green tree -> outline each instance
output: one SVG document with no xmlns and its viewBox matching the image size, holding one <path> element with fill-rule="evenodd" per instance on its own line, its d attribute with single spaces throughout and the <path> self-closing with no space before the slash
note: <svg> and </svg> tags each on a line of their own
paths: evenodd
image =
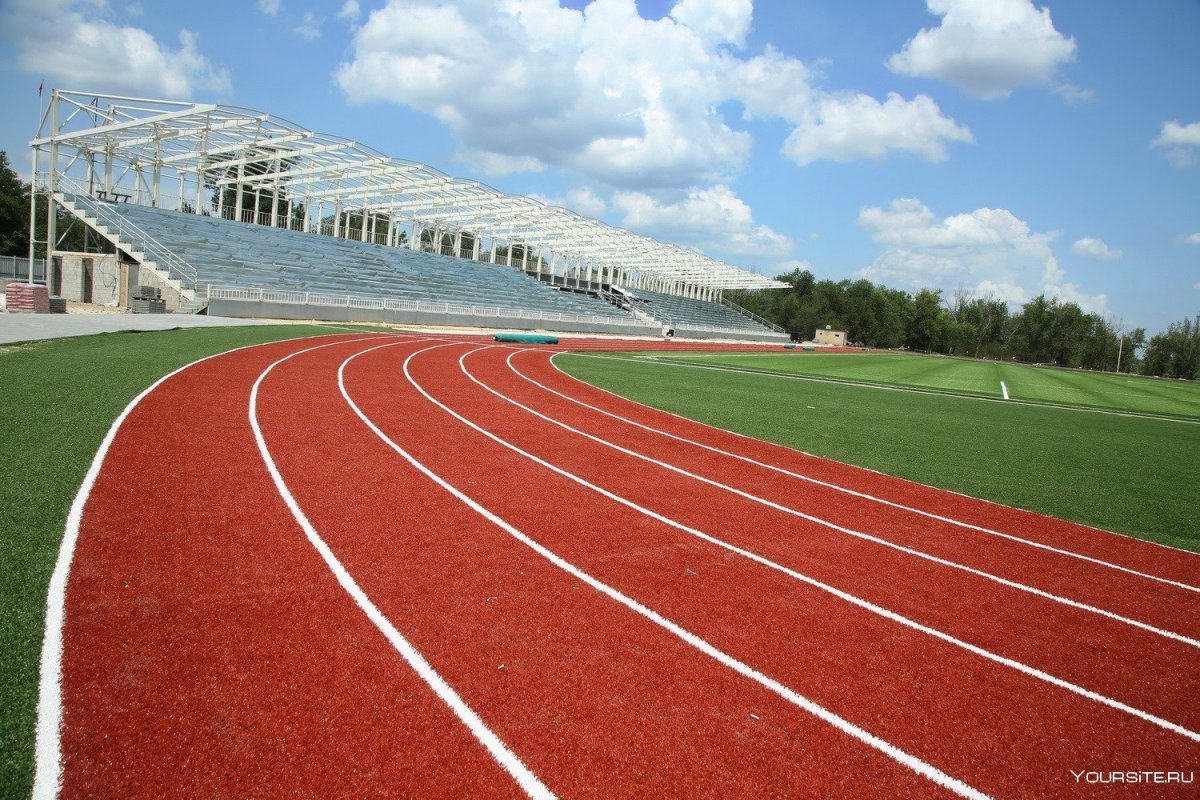
<svg viewBox="0 0 1200 800">
<path fill-rule="evenodd" d="M 921 289 L 912 300 L 912 314 L 906 331 L 905 344 L 910 349 L 924 351 L 942 351 L 947 330 L 948 316 L 941 305 L 941 290 Z"/>
<path fill-rule="evenodd" d="M 29 184 L 22 182 L 17 174 L 10 166 L 6 152 L 0 150 L 0 255 L 21 256 L 28 256 L 29 203 L 30 189 Z"/>
<path fill-rule="evenodd" d="M 1193 319 L 1186 318 L 1180 322 L 1170 324 L 1166 332 L 1152 336 L 1146 350 L 1144 372 L 1149 375 L 1172 378 L 1200 379 L 1200 314 Z"/>
</svg>

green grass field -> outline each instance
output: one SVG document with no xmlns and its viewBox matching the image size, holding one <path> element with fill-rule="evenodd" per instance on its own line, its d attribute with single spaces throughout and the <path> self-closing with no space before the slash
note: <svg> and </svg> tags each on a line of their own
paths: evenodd
<svg viewBox="0 0 1200 800">
<path fill-rule="evenodd" d="M 760 356 L 671 354 L 669 363 L 643 357 L 572 354 L 556 357 L 556 363 L 571 375 L 632 399 L 719 427 L 823 456 L 974 496 L 1200 552 L 1200 423 L 1172 419 L 1105 413 L 1059 405 L 985 401 L 974 397 L 922 391 L 901 391 L 877 385 L 797 379 L 794 375 L 694 368 L 680 363 L 777 365 L 858 381 L 856 366 L 877 380 L 903 358 L 905 373 L 914 384 L 924 366 L 926 388 L 966 390 L 979 370 L 993 365 L 946 359 L 886 356 L 877 363 L 873 355 L 785 354 Z M 1187 398 L 1157 404 L 1147 401 L 1124 409 L 1187 408 Z M 1173 391 L 1184 389 L 1200 396 L 1200 384 L 1164 384 Z M 1039 377 L 1053 371 L 1025 367 Z M 953 368 L 962 367 L 967 377 L 955 378 Z M 1017 381 L 1026 379 L 1016 368 Z M 1106 376 L 1069 376 L 1098 379 Z"/>
<path fill-rule="evenodd" d="M 112 422 L 133 397 L 164 374 L 201 357 L 248 344 L 334 332 L 327 326 L 287 326 L 208 328 L 149 333 L 119 333 L 0 346 L 0 518 L 0 706 L 4 709 L 0 726 L 0 798 L 28 797 L 32 786 L 32 755 L 38 671 L 47 589 L 70 506 L 95 453 Z"/>
<path fill-rule="evenodd" d="M 1200 385 L 1190 382 L 1004 363 L 898 353 L 683 353 L 661 354 L 661 358 L 682 362 L 715 365 L 765 372 L 1001 398 L 1003 382 L 1011 400 L 1068 405 L 1183 418 L 1200 418 Z"/>
</svg>

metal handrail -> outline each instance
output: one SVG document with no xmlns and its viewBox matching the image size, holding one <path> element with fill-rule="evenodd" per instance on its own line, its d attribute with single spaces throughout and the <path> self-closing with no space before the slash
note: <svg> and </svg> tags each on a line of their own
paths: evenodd
<svg viewBox="0 0 1200 800">
<path fill-rule="evenodd" d="M 144 253 L 147 259 L 166 269 L 168 274 L 186 288 L 196 288 L 198 272 L 195 267 L 172 251 L 108 204 L 92 196 L 88 190 L 69 177 L 59 174 L 55 176 L 56 188 L 70 190 L 72 202 L 78 202 L 108 229 L 109 233 L 116 236 L 124 247 Z"/>
<path fill-rule="evenodd" d="M 786 329 L 735 303 L 722 296 L 719 299 L 722 304 L 738 312 L 760 324 L 770 328 L 776 332 L 783 333 L 787 333 Z"/>
</svg>

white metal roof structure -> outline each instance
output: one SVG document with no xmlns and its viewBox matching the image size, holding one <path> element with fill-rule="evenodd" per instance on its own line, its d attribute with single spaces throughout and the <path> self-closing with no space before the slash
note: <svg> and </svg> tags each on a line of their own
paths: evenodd
<svg viewBox="0 0 1200 800">
<path fill-rule="evenodd" d="M 365 237 L 368 219 L 387 222 L 387 243 L 400 243 L 400 230 L 409 246 L 418 246 L 421 236 L 465 234 L 473 241 L 518 248 L 575 269 L 640 285 L 654 285 L 674 292 L 709 294 L 721 289 L 761 289 L 787 286 L 756 273 L 718 261 L 695 250 L 649 238 L 531 198 L 504 193 L 477 181 L 449 176 L 423 164 L 385 155 L 360 143 L 334 135 L 311 131 L 273 114 L 234 106 L 131 98 L 55 89 L 32 144 L 39 186 L 53 190 L 57 176 L 66 176 L 98 193 L 152 206 L 208 213 L 222 205 L 226 196 L 236 197 L 237 209 L 223 209 L 227 216 L 243 215 L 243 195 L 255 196 L 255 213 L 262 210 L 259 199 L 270 197 L 271 225 L 282 215 L 284 225 L 303 217 L 303 228 L 314 230 L 319 221 L 358 213 Z"/>
</svg>

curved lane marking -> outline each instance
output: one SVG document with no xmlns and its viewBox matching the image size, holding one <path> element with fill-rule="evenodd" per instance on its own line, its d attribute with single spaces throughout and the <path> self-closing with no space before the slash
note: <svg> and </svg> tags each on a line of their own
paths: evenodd
<svg viewBox="0 0 1200 800">
<path fill-rule="evenodd" d="M 61 739 L 63 719 L 62 696 L 62 664 L 66 609 L 66 589 L 84 510 L 109 450 L 125 420 L 146 397 L 171 378 L 203 362 L 244 350 L 288 342 L 327 337 L 334 333 L 248 345 L 209 355 L 186 364 L 161 377 L 132 399 L 113 422 L 96 452 L 70 508 L 54 569 L 48 587 L 47 606 L 39 671 L 38 703 L 35 733 L 35 770 L 32 797 L 41 800 L 56 797 L 60 793 L 63 774 Z"/>
<path fill-rule="evenodd" d="M 249 419 L 260 454 L 280 495 L 312 545 L 320 555 L 345 591 L 417 674 L 452 711 L 486 749 L 493 758 L 518 784 L 525 793 L 533 798 L 554 798 L 553 794 L 486 724 L 386 617 L 349 573 L 303 512 L 279 471 L 271 455 L 257 419 L 257 403 L 260 386 L 275 367 L 296 356 L 332 345 L 322 345 L 293 353 L 271 364 L 259 376 L 251 390 L 248 411 Z M 405 339 L 403 343 L 414 343 L 422 340 Z M 396 346 L 397 342 L 381 346 Z M 341 383 L 341 372 L 339 368 L 339 387 Z"/>
<path fill-rule="evenodd" d="M 988 796 L 974 788 L 869 732 L 720 650 L 705 640 L 590 575 L 559 556 L 471 498 L 426 466 L 388 436 L 358 407 L 344 386 L 344 368 L 360 355 L 391 346 L 387 344 L 365 350 L 347 359 L 338 371 L 339 387 L 347 404 L 378 437 L 411 465 L 470 508 L 560 569 L 667 631 L 701 652 L 857 740 L 879 751 L 900 764 L 960 796 L 980 800 Z M 408 367 L 414 357 L 444 345 L 437 345 L 411 353 L 403 363 L 403 373 L 413 387 L 430 402 L 471 427 L 476 427 L 433 397 L 412 377 Z"/>
<path fill-rule="evenodd" d="M 936 514 L 851 489 L 688 439 L 614 414 L 545 386 L 510 365 L 517 375 L 567 400 L 640 428 L 723 455 L 820 486 L 978 532 L 1003 538 L 1100 565 L 1193 592 L 1200 593 L 1200 587 L 1149 574 L 1100 559 Z M 623 401 L 736 437 L 770 445 L 774 444 L 705 424 L 674 413 L 651 407 L 581 381 L 565 372 L 553 360 L 560 352 L 552 355 L 548 362 L 559 374 Z M 1091 530 L 1196 557 L 1200 554 L 1180 548 L 1076 523 L 1072 523 Z M 1007 509 L 1027 513 L 1035 513 L 953 491 L 940 489 L 948 493 Z M 887 474 L 864 467 L 856 468 L 882 475 Z M 814 458 L 824 458 L 806 452 L 796 450 L 804 455 Z M 568 353 L 575 355 L 598 357 L 587 353 Z M 538 351 L 524 349 L 512 354 Z"/>
<path fill-rule="evenodd" d="M 1140 719 L 1194 741 L 1200 742 L 1200 733 L 1053 675 L 1037 668 L 995 653 L 919 622 L 749 551 L 667 517 L 607 490 L 516 446 L 464 417 L 433 398 L 414 382 L 415 386 L 432 402 L 471 428 L 516 453 L 570 480 L 618 503 L 674 528 L 744 557 L 882 617 L 1042 681 Z M 466 372 L 461 362 L 467 355 L 487 347 L 480 347 L 460 357 L 460 369 Z"/>
</svg>

